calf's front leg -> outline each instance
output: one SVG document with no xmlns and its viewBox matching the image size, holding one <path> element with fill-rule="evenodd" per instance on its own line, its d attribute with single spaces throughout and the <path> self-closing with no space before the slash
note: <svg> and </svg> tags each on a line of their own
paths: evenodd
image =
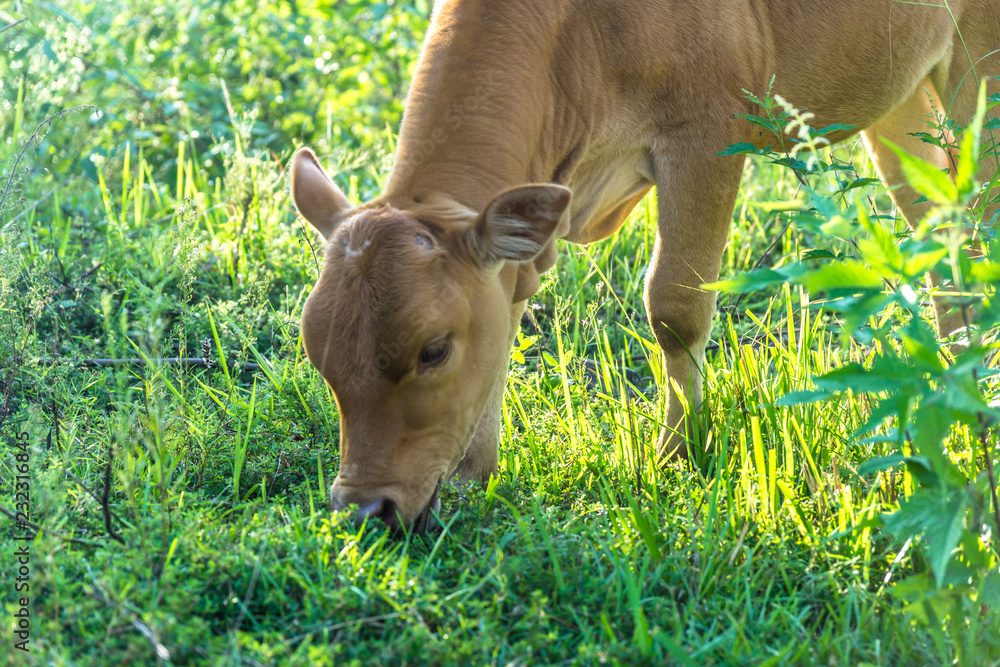
<svg viewBox="0 0 1000 667">
<path fill-rule="evenodd" d="M 498 470 L 500 429 L 503 397 L 507 378 L 507 366 L 505 365 L 494 380 L 493 387 L 484 412 L 465 455 L 455 471 L 455 477 L 459 482 L 476 481 L 486 483 L 494 472 Z M 510 334 L 507 347 L 508 352 L 512 347 L 517 333 L 520 329 L 520 321 L 527 302 L 522 301 L 512 304 Z"/>
<path fill-rule="evenodd" d="M 653 331 L 663 353 L 667 382 L 667 419 L 658 441 L 657 453 L 661 462 L 686 458 L 692 434 L 692 421 L 702 402 L 704 352 L 715 311 L 716 294 L 700 285 L 717 281 L 744 162 L 740 156 L 715 157 L 712 150 L 696 146 L 674 151 L 657 162 L 657 178 L 659 209 L 658 234 L 645 286 L 645 301 Z"/>
</svg>

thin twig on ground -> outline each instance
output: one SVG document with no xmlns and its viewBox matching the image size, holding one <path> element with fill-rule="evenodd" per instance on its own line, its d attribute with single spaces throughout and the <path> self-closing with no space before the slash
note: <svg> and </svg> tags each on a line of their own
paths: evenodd
<svg viewBox="0 0 1000 667">
<path fill-rule="evenodd" d="M 98 543 L 66 536 L 56 531 L 45 528 L 29 520 L 19 519 L 17 515 L 0 504 L 0 514 L 3 514 L 12 520 L 20 523 L 36 531 L 36 534 L 44 530 L 64 540 L 77 545 L 91 547 L 97 547 L 102 546 Z"/>
<path fill-rule="evenodd" d="M 0 29 L 0 33 L 2 33 L 9 29 L 14 27 L 27 20 L 27 18 L 22 18 Z"/>
<path fill-rule="evenodd" d="M 93 498 L 96 502 L 101 503 L 102 501 L 102 495 L 87 486 L 85 482 L 80 477 L 74 473 L 69 471 L 64 471 L 64 475 L 70 480 L 74 482 L 78 485 Z M 130 525 L 113 511 L 109 510 L 112 517 L 124 526 L 128 527 Z"/>
<path fill-rule="evenodd" d="M 55 358 L 41 358 L 37 360 L 40 365 L 53 365 L 66 362 L 70 364 L 106 368 L 110 367 L 159 365 L 174 366 L 185 366 L 210 368 L 215 364 L 214 360 L 207 358 L 196 358 L 177 357 L 171 358 L 149 359 L 135 358 L 105 359 L 101 358 L 89 359 L 74 359 L 66 360 Z M 240 363 L 232 362 L 229 367 L 248 372 L 256 371 L 262 368 L 260 364 L 251 362 L 244 362 Z"/>
</svg>

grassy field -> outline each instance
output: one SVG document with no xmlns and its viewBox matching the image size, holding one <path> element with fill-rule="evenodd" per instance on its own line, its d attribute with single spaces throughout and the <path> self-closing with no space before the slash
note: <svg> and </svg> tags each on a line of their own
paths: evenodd
<svg viewBox="0 0 1000 667">
<path fill-rule="evenodd" d="M 642 304 L 643 279 L 655 233 L 655 194 L 646 197 L 617 236 L 589 247 L 560 246 L 560 261 L 530 305 L 505 396 L 499 473 L 486 488 L 447 486 L 442 495 L 441 530 L 395 539 L 377 525 L 361 526 L 326 508 L 326 492 L 338 466 L 338 417 L 329 391 L 303 355 L 297 327 L 301 306 L 317 275 L 322 250 L 290 205 L 283 166 L 298 139 L 319 145 L 354 200 L 372 194 L 385 174 L 398 107 L 371 114 L 376 133 L 351 135 L 320 118 L 326 89 L 315 91 L 316 126 L 289 125 L 280 105 L 270 121 L 246 98 L 247 74 L 198 80 L 226 103 L 222 124 L 208 137 L 146 127 L 122 111 L 118 130 L 92 118 L 90 110 L 54 121 L 44 144 L 25 153 L 26 168 L 0 213 L 0 507 L 13 511 L 20 452 L 26 453 L 32 525 L 22 529 L 6 517 L 0 547 L 5 616 L 20 609 L 14 586 L 16 536 L 33 533 L 30 543 L 30 653 L 16 652 L 15 624 L 0 623 L 0 663 L 15 665 L 211 664 L 238 665 L 514 664 L 849 665 L 999 664 L 1000 618 L 984 590 L 959 592 L 964 601 L 937 617 L 896 586 L 909 575 L 932 576 L 922 541 L 895 539 L 877 521 L 915 488 L 908 468 L 858 473 L 868 460 L 898 452 L 887 424 L 865 439 L 853 434 L 871 417 L 873 398 L 850 391 L 830 400 L 781 407 L 777 398 L 812 387 L 808 378 L 873 356 L 876 345 L 840 337 L 838 321 L 798 285 L 721 297 L 706 370 L 705 447 L 692 467 L 659 469 L 651 458 L 663 411 L 660 362 Z M 787 210 L 801 188 L 792 171 L 758 159 L 747 166 L 724 262 L 724 276 L 791 264 L 818 247 L 839 255 L 854 249 L 793 223 Z M 45 73 L 18 78 L 2 72 L 5 181 L 36 124 L 61 107 L 36 104 Z M 957 467 L 975 469 L 979 433 L 957 427 L 949 442 Z M 406 78 L 421 31 L 419 2 L 408 51 L 367 66 Z M 142 27 L 142 6 L 91 34 L 91 60 L 115 47 L 110 36 L 128 19 Z M 860 192 L 893 232 L 902 232 L 885 191 L 871 184 Z M 30 21 L 45 34 L 73 35 L 81 31 L 59 13 L 41 12 Z M 21 60 L 45 59 L 41 43 L 18 42 L 14 27 L 0 36 Z M 831 157 L 872 176 L 862 145 L 852 142 Z M 364 30 L 381 25 L 380 3 L 365 2 Z M 136 93 L 150 117 L 162 112 L 169 101 Z M 65 154 L 97 141 L 87 168 Z M 86 366 L 87 359 L 144 360 L 144 365 Z M 64 3 L 59 11 L 78 20 L 88 3 Z M 174 74 L 183 83 L 186 63 L 173 51 Z M 62 101 L 90 104 L 84 86 Z M 295 24 L 284 6 L 273 2 L 274 17 Z M 202 359 L 198 366 L 165 363 L 173 357 Z M 981 550 L 998 563 L 987 531 Z M 333 152 L 339 136 L 352 151 Z M 354 105 L 363 90 L 337 102 Z"/>
</svg>

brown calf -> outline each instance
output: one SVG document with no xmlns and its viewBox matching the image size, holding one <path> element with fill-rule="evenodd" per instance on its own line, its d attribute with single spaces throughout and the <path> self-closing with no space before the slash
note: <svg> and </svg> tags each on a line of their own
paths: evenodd
<svg viewBox="0 0 1000 667">
<path fill-rule="evenodd" d="M 669 375 L 668 419 L 657 446 L 664 457 L 684 451 L 687 420 L 677 390 L 696 408 L 702 399 L 702 363 L 716 297 L 699 286 L 716 279 L 745 159 L 715 155 L 733 143 L 770 141 L 736 114 L 756 112 L 742 91 L 764 92 L 773 75 L 775 92 L 815 116 L 815 127 L 841 124 L 861 128 L 877 168 L 906 218 L 916 223 L 926 211 L 903 181 L 898 161 L 881 136 L 945 168 L 947 155 L 909 134 L 922 130 L 931 102 L 965 125 L 974 113 L 979 78 L 1000 74 L 1000 0 L 941 0 L 940 5 L 874 0 L 439 0 L 409 96 L 392 173 L 382 196 L 356 207 L 329 181 L 310 150 L 300 150 L 292 161 L 292 192 L 299 211 L 327 241 L 325 265 L 304 309 L 302 334 L 308 355 L 334 391 L 341 415 L 341 469 L 330 491 L 336 506 L 359 505 L 359 515 L 422 528 L 437 499 L 438 484 L 447 478 L 486 479 L 498 464 L 499 414 L 511 346 L 524 305 L 556 258 L 555 238 L 585 244 L 612 235 L 651 186 L 659 187 L 658 238 L 646 284 L 646 305 Z"/>
</svg>

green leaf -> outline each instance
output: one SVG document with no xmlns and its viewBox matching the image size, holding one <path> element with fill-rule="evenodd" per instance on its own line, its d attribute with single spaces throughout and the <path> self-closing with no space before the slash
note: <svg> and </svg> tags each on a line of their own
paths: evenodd
<svg viewBox="0 0 1000 667">
<path fill-rule="evenodd" d="M 867 292 L 868 293 L 844 295 L 822 303 L 823 308 L 830 311 L 843 313 L 846 320 L 851 319 L 866 320 L 870 316 L 882 310 L 884 306 L 893 301 L 893 296 L 879 292 L 877 293 Z M 845 325 L 845 329 L 849 330 L 853 328 Z"/>
<path fill-rule="evenodd" d="M 861 445 L 880 444 L 888 443 L 897 444 L 900 442 L 900 434 L 897 428 L 888 428 L 884 434 L 880 434 L 858 439 L 857 443 Z"/>
<path fill-rule="evenodd" d="M 839 256 L 828 250 L 824 249 L 809 249 L 801 255 L 804 260 L 817 259 L 828 259 L 835 260 L 839 259 Z"/>
<path fill-rule="evenodd" d="M 962 420 L 968 423 L 978 425 L 980 416 L 988 422 L 1000 418 L 1000 412 L 989 405 L 983 397 L 975 383 L 969 379 L 955 378 L 950 381 L 946 378 L 943 383 L 947 387 L 940 395 L 940 403 L 946 408 L 956 414 L 955 417 L 961 416 Z"/>
<path fill-rule="evenodd" d="M 905 462 L 907 467 L 907 471 L 923 486 L 936 486 L 939 482 L 939 477 L 934 471 L 929 460 L 923 457 L 908 457 Z"/>
<path fill-rule="evenodd" d="M 812 292 L 841 288 L 871 289 L 881 287 L 881 277 L 874 270 L 856 261 L 848 261 L 827 264 L 817 269 L 804 274 L 796 281 Z"/>
<path fill-rule="evenodd" d="M 903 265 L 903 274 L 908 277 L 912 278 L 921 276 L 946 257 L 948 252 L 947 248 L 940 247 L 929 251 L 912 253 L 906 252 Z"/>
<path fill-rule="evenodd" d="M 935 590 L 929 577 L 923 574 L 915 574 L 900 581 L 892 587 L 891 594 L 898 599 L 907 602 L 913 602 L 933 594 Z"/>
<path fill-rule="evenodd" d="M 825 221 L 820 225 L 820 230 L 825 234 L 843 239 L 851 239 L 857 234 L 857 230 L 856 226 L 851 224 L 851 222 L 842 216 L 837 216 Z"/>
<path fill-rule="evenodd" d="M 989 548 L 980 540 L 980 535 L 970 529 L 963 532 L 959 548 L 961 551 L 963 561 L 970 566 L 981 571 L 989 569 L 992 559 L 992 555 Z M 996 573 L 1000 575 L 1000 570 Z"/>
<path fill-rule="evenodd" d="M 983 123 L 986 111 L 986 81 L 984 78 L 980 83 L 976 114 L 971 122 L 966 128 L 961 143 L 955 181 L 957 191 L 963 198 L 973 194 L 976 189 L 975 176 L 978 161 L 981 136 Z"/>
<path fill-rule="evenodd" d="M 941 586 L 954 551 L 962 536 L 968 500 L 966 492 L 957 490 L 943 490 L 939 487 L 932 490 L 919 490 L 903 502 L 898 511 L 883 518 L 886 528 L 901 540 L 921 535 L 934 576 L 937 587 Z"/>
<path fill-rule="evenodd" d="M 843 208 L 839 200 L 834 197 L 811 191 L 811 204 L 820 215 L 826 219 L 831 220 L 842 216 Z"/>
<path fill-rule="evenodd" d="M 900 455 L 891 455 L 893 456 L 880 457 L 869 460 L 857 467 L 857 473 L 862 476 L 876 472 L 879 472 L 891 469 L 905 462 L 907 457 Z"/>
<path fill-rule="evenodd" d="M 956 497 L 943 506 L 937 521 L 942 531 L 936 534 L 929 533 L 925 535 L 928 553 L 935 576 L 936 583 L 940 587 L 947 572 L 947 568 L 953 553 L 962 536 L 967 504 L 967 495 L 959 492 Z"/>
<path fill-rule="evenodd" d="M 973 279 L 980 282 L 989 284 L 992 283 L 1000 282 L 1000 263 L 991 261 L 980 261 L 972 264 L 970 273 Z"/>
<path fill-rule="evenodd" d="M 785 407 L 806 404 L 824 400 L 830 398 L 830 393 L 825 391 L 794 391 L 786 394 L 777 399 L 774 404 L 779 407 Z"/>
<path fill-rule="evenodd" d="M 55 3 L 47 2 L 42 2 L 40 6 L 53 13 L 58 15 L 78 28 L 84 28 L 83 24 L 75 17 L 62 9 Z"/>
<path fill-rule="evenodd" d="M 882 182 L 877 178 L 857 178 L 842 189 L 846 192 L 857 188 L 877 185 Z"/>
<path fill-rule="evenodd" d="M 808 203 L 802 199 L 783 199 L 781 200 L 770 200 L 749 202 L 749 206 L 767 213 L 791 211 L 801 211 Z"/>
<path fill-rule="evenodd" d="M 904 349 L 911 358 L 914 363 L 916 371 L 937 374 L 941 373 L 944 369 L 938 355 L 938 348 L 930 346 L 912 337 L 908 336 L 901 331 L 897 331 L 897 335 L 901 339 Z"/>
<path fill-rule="evenodd" d="M 896 394 L 892 394 L 881 400 L 872 408 L 869 416 L 865 423 L 855 431 L 855 437 L 872 432 L 887 419 L 891 417 L 899 417 L 907 412 L 909 404 L 912 398 L 911 394 L 904 392 Z"/>
<path fill-rule="evenodd" d="M 870 370 L 857 363 L 851 363 L 813 379 L 818 389 L 834 392 L 852 390 L 856 392 L 873 393 L 888 391 L 899 391 L 907 382 L 905 367 L 895 358 L 879 357 Z"/>
<path fill-rule="evenodd" d="M 953 465 L 944 446 L 944 439 L 949 434 L 953 420 L 946 407 L 939 402 L 932 399 L 921 403 L 919 407 L 914 414 L 912 424 L 913 435 L 912 439 L 918 453 L 929 460 L 935 472 L 940 475 Z"/>
<path fill-rule="evenodd" d="M 772 153 L 771 149 L 759 148 L 751 143 L 742 142 L 740 143 L 730 145 L 724 150 L 715 154 L 718 156 L 724 156 L 745 154 L 756 155 L 768 155 Z"/>
<path fill-rule="evenodd" d="M 898 599 L 910 603 L 901 610 L 913 616 L 919 622 L 926 626 L 937 627 L 948 612 L 952 604 L 952 598 L 948 592 L 937 590 L 932 580 L 921 573 L 909 577 L 893 586 L 890 590 L 891 594 Z"/>
<path fill-rule="evenodd" d="M 954 203 L 958 197 L 957 188 L 948 175 L 933 165 L 910 154 L 900 147 L 887 139 L 882 139 L 900 158 L 901 166 L 908 182 L 916 191 L 925 196 L 930 200 L 940 204 L 947 204 Z"/>
<path fill-rule="evenodd" d="M 779 137 L 783 136 L 784 122 L 780 119 L 772 120 L 765 117 L 756 116 L 744 114 L 736 114 L 736 116 L 745 119 L 750 123 L 766 129 L 772 134 Z"/>
<path fill-rule="evenodd" d="M 732 279 L 702 285 L 703 288 L 738 294 L 771 287 L 786 282 L 788 277 L 783 273 L 772 269 L 760 269 L 755 271 L 739 274 Z"/>
<path fill-rule="evenodd" d="M 888 274 L 893 275 L 898 273 L 903 264 L 903 256 L 893 237 L 880 226 L 874 224 L 871 229 L 873 237 L 857 239 L 858 248 L 863 258 L 869 263 L 880 265 L 882 275 Z"/>
<path fill-rule="evenodd" d="M 784 157 L 772 160 L 771 163 L 777 165 L 785 167 L 801 173 L 808 173 L 807 165 L 805 161 L 788 157 Z"/>
<path fill-rule="evenodd" d="M 987 605 L 995 610 L 1000 610 L 1000 572 L 994 571 L 987 575 L 984 579 L 979 598 L 982 603 Z"/>
<path fill-rule="evenodd" d="M 51 62 L 58 62 L 58 58 L 57 54 L 53 50 L 51 44 L 51 40 L 47 39 L 42 42 L 42 48 L 43 52 L 49 60 Z"/>
<path fill-rule="evenodd" d="M 632 522 L 637 531 L 648 549 L 654 561 L 659 561 L 662 555 L 659 549 L 653 529 L 648 519 L 639 507 L 634 497 L 630 495 L 629 500 Z"/>
<path fill-rule="evenodd" d="M 855 126 L 842 124 L 833 124 L 813 132 L 818 136 L 823 136 L 835 132 L 849 132 L 859 129 Z M 876 178 L 876 182 L 878 182 Z"/>
<path fill-rule="evenodd" d="M 697 667 L 702 663 L 691 658 L 682 646 L 674 641 L 661 629 L 657 627 L 653 629 L 651 636 L 654 642 L 666 650 L 675 662 L 673 663 L 687 667 Z"/>
</svg>

